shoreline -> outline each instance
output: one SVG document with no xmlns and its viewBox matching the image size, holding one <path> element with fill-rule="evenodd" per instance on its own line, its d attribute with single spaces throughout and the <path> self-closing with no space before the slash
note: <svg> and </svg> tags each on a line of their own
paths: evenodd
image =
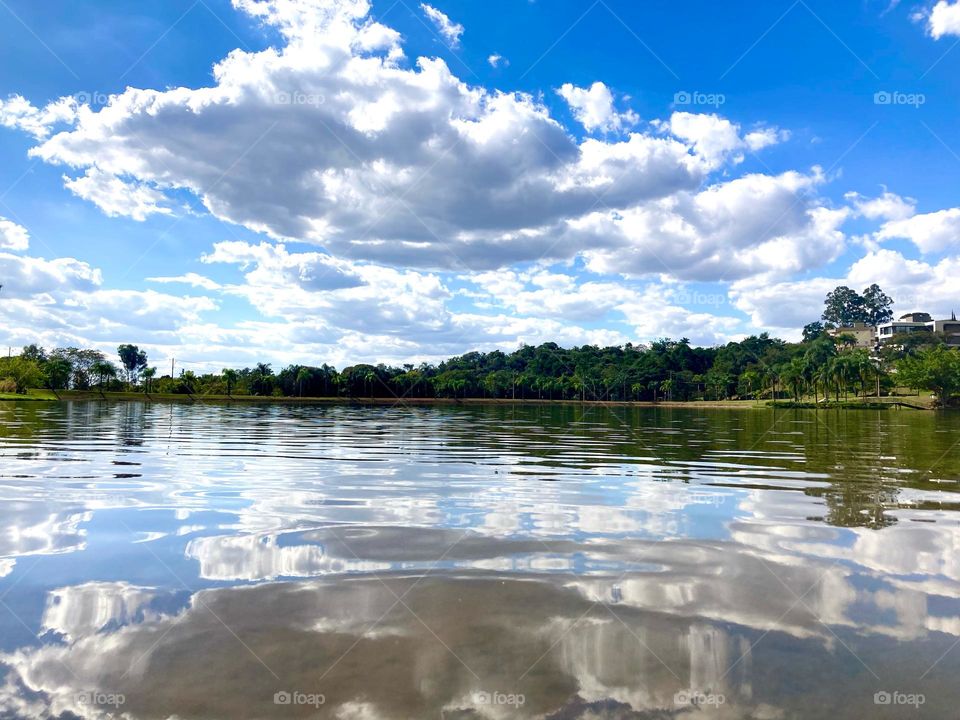
<svg viewBox="0 0 960 720">
<path fill-rule="evenodd" d="M 112 402 L 266 404 L 291 405 L 352 405 L 383 406 L 406 405 L 572 405 L 661 408 L 767 410 L 771 409 L 856 410 L 877 410 L 908 409 L 922 411 L 935 410 L 926 398 L 896 396 L 883 399 L 831 401 L 827 403 L 758 400 L 634 401 L 485 398 L 307 397 L 282 397 L 238 395 L 192 395 L 131 392 L 67 391 L 34 391 L 26 395 L 0 394 L 0 402 L 59 402 L 82 401 Z"/>
</svg>

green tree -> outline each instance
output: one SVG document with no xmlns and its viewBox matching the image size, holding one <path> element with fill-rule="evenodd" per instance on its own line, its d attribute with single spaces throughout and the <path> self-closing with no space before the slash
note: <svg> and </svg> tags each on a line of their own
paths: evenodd
<svg viewBox="0 0 960 720">
<path fill-rule="evenodd" d="M 796 356 L 780 367 L 779 372 L 780 377 L 783 384 L 792 395 L 795 401 L 799 402 L 806 388 L 806 376 L 803 358 Z"/>
<path fill-rule="evenodd" d="M 104 360 L 98 360 L 91 364 L 90 369 L 91 374 L 98 379 L 98 385 L 102 388 L 106 381 L 116 379 L 118 372 L 116 367 L 108 361 Z"/>
<path fill-rule="evenodd" d="M 186 394 L 195 394 L 198 383 L 198 378 L 195 372 L 187 370 L 188 371 L 181 371 L 180 378 L 181 387 Z"/>
<path fill-rule="evenodd" d="M 136 384 L 138 378 L 141 371 L 147 367 L 148 361 L 146 352 L 139 349 L 136 345 L 128 344 L 123 344 L 118 347 L 118 352 L 122 365 L 126 371 L 127 375 L 127 381 L 132 384 Z"/>
<path fill-rule="evenodd" d="M 147 395 L 150 393 L 153 379 L 157 373 L 157 367 L 150 367 L 143 370 L 142 376 L 145 381 L 144 391 Z"/>
<path fill-rule="evenodd" d="M 70 362 L 62 358 L 53 358 L 44 363 L 42 367 L 45 383 L 50 389 L 55 391 L 67 388 L 69 383 L 73 368 Z"/>
<path fill-rule="evenodd" d="M 819 321 L 815 321 L 804 326 L 803 331 L 803 342 L 808 343 L 812 342 L 824 335 L 826 330 L 825 325 Z"/>
<path fill-rule="evenodd" d="M 941 346 L 919 350 L 915 355 L 905 357 L 897 364 L 898 378 L 905 385 L 919 389 L 931 391 L 941 405 L 947 405 L 960 388 L 960 351 Z"/>
<path fill-rule="evenodd" d="M 7 360 L 0 368 L 0 376 L 13 380 L 17 394 L 26 394 L 28 388 L 39 387 L 43 380 L 43 374 L 39 365 L 36 361 L 18 356 Z"/>
<path fill-rule="evenodd" d="M 847 286 L 839 286 L 827 295 L 822 320 L 836 327 L 849 327 L 857 323 L 864 323 L 875 326 L 889 321 L 893 316 L 892 308 L 893 300 L 883 292 L 878 285 L 874 284 L 866 288 L 861 295 Z"/>
<path fill-rule="evenodd" d="M 236 370 L 225 368 L 221 374 L 222 378 L 226 385 L 226 391 L 228 396 L 232 396 L 232 390 L 239 380 L 239 375 Z"/>
<path fill-rule="evenodd" d="M 865 289 L 862 294 L 862 299 L 865 312 L 865 323 L 876 326 L 890 321 L 893 317 L 893 299 L 886 295 L 877 284 L 873 284 Z"/>
<path fill-rule="evenodd" d="M 31 360 L 41 365 L 48 360 L 47 354 L 43 347 L 40 347 L 35 344 L 24 346 L 20 356 L 27 360 Z"/>
<path fill-rule="evenodd" d="M 825 309 L 822 316 L 823 321 L 837 327 L 849 327 L 858 322 L 866 322 L 867 316 L 864 300 L 857 292 L 846 286 L 839 286 L 828 294 L 825 301 Z"/>
<path fill-rule="evenodd" d="M 301 367 L 297 373 L 296 379 L 298 386 L 299 396 L 303 397 L 303 384 L 310 381 L 312 377 L 312 374 L 309 368 Z"/>
<path fill-rule="evenodd" d="M 262 396 L 269 396 L 272 394 L 275 377 L 270 365 L 265 363 L 258 363 L 254 369 L 250 374 L 250 381 L 249 390 L 253 395 Z"/>
</svg>

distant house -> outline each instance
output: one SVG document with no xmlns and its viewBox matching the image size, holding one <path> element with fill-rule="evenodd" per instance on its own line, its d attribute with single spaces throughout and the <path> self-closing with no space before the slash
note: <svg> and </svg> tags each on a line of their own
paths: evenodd
<svg viewBox="0 0 960 720">
<path fill-rule="evenodd" d="M 946 337 L 946 341 L 948 345 L 960 347 L 960 321 L 958 321 L 955 314 L 952 314 L 951 320 L 938 320 L 933 322 L 933 330 L 937 333 L 943 333 Z"/>
<path fill-rule="evenodd" d="M 854 346 L 855 348 L 873 349 L 876 345 L 878 336 L 877 327 L 860 322 L 850 326 L 828 329 L 827 332 L 831 337 L 837 338 L 846 335 L 853 337 L 856 342 Z"/>
<path fill-rule="evenodd" d="M 917 332 L 930 332 L 943 333 L 946 337 L 947 343 L 952 346 L 960 346 L 960 322 L 953 313 L 950 320 L 935 320 L 927 313 L 916 312 L 903 315 L 897 320 L 882 324 L 877 329 L 877 338 L 880 343 L 886 343 L 896 335 Z"/>
</svg>

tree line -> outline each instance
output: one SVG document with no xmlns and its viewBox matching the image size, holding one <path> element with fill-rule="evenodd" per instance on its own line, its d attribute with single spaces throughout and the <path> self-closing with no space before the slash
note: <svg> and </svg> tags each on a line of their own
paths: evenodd
<svg viewBox="0 0 960 720">
<path fill-rule="evenodd" d="M 520 347 L 516 352 L 472 352 L 434 364 L 357 364 L 339 370 L 329 365 L 291 365 L 275 372 L 270 364 L 199 374 L 185 369 L 177 377 L 161 376 L 149 364 L 147 353 L 131 343 L 118 346 L 116 363 L 98 349 L 58 348 L 49 352 L 35 345 L 26 346 L 18 357 L 0 359 L 0 392 L 21 392 L 36 388 L 180 394 L 274 397 L 439 398 L 481 398 L 527 400 L 687 401 L 762 398 L 815 401 L 888 394 L 898 386 L 930 391 L 945 405 L 960 391 L 960 351 L 948 347 L 944 336 L 929 331 L 892 337 L 878 352 L 857 347 L 855 338 L 841 331 L 857 322 L 880 323 L 892 318 L 892 300 L 875 284 L 861 293 L 840 286 L 827 296 L 822 321 L 806 325 L 801 343 L 790 343 L 762 334 L 713 348 L 693 347 L 688 339 L 661 339 L 646 345 L 560 347 L 554 343 Z"/>
<path fill-rule="evenodd" d="M 930 391 L 946 402 L 960 390 L 960 352 L 945 345 L 943 338 L 931 333 L 915 333 L 892 342 L 877 355 L 852 346 L 850 337 L 821 334 L 799 343 L 788 343 L 763 334 L 715 348 L 693 347 L 688 340 L 659 340 L 646 345 L 560 347 L 554 343 L 522 347 L 514 352 L 472 352 L 434 364 L 392 366 L 361 364 L 346 367 L 291 365 L 275 372 L 269 364 L 199 374 L 186 369 L 175 377 L 161 376 L 148 363 L 146 353 L 133 345 L 119 346 L 116 363 L 95 349 L 60 348 L 50 351 L 28 345 L 18 357 L 0 359 L 0 392 L 22 392 L 36 388 L 206 395 L 280 397 L 431 398 L 488 398 L 526 400 L 684 401 L 766 398 L 818 401 L 889 394 L 898 386 Z"/>
</svg>

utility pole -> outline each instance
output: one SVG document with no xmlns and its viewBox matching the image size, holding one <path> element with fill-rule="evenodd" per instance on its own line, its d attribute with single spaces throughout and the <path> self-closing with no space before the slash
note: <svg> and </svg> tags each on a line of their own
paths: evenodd
<svg viewBox="0 0 960 720">
<path fill-rule="evenodd" d="M 171 373 L 170 375 L 171 379 L 174 379 L 175 363 L 175 358 L 171 358 Z"/>
</svg>

